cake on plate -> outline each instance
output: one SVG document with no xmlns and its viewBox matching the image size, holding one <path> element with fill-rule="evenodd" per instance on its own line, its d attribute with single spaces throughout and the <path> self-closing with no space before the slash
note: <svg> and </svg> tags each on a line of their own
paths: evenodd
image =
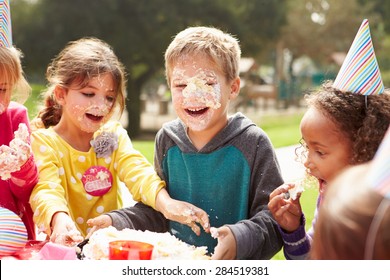
<svg viewBox="0 0 390 280">
<path fill-rule="evenodd" d="M 207 247 L 197 247 L 188 244 L 180 240 L 168 232 L 163 233 L 159 233 L 148 231 L 144 231 L 129 229 L 118 230 L 111 226 L 106 228 L 95 231 L 91 236 L 87 244 L 83 248 L 84 259 L 97 260 L 101 260 L 108 259 L 109 246 L 109 242 L 116 240 L 129 240 L 145 242 L 154 245 L 152 256 L 152 260 L 165 260 L 163 259 L 184 260 L 194 259 L 204 260 L 211 259 L 207 254 Z"/>
</svg>

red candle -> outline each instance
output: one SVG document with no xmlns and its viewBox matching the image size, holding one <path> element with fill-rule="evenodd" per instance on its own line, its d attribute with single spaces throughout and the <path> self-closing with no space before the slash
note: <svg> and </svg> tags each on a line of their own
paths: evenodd
<svg viewBox="0 0 390 280">
<path fill-rule="evenodd" d="M 118 240 L 109 242 L 109 259 L 112 260 L 149 260 L 151 259 L 154 246 L 148 243 L 141 242 L 137 241 L 123 240 Z"/>
</svg>

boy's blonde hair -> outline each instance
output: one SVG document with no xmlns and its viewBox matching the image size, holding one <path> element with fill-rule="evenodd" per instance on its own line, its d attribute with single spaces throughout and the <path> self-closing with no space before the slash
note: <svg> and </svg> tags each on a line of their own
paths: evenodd
<svg viewBox="0 0 390 280">
<path fill-rule="evenodd" d="M 22 67 L 21 62 L 22 52 L 14 47 L 0 47 L 0 74 L 3 80 L 10 88 L 12 94 L 11 98 L 16 101 L 22 104 L 26 101 L 28 97 L 31 92 L 31 88 L 25 78 Z"/>
<path fill-rule="evenodd" d="M 213 27 L 206 27 L 200 26 L 198 27 L 190 27 L 178 33 L 168 47 L 165 53 L 165 61 L 166 77 L 168 84 L 170 83 L 172 67 L 181 58 L 186 55 L 192 55 L 203 54 L 208 56 L 221 70 L 225 75 L 227 81 L 231 81 L 239 76 L 239 63 L 241 55 L 241 51 L 238 40 L 231 35 Z"/>
</svg>

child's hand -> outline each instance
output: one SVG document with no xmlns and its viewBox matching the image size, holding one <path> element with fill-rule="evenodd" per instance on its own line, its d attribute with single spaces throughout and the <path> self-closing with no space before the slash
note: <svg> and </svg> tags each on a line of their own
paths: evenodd
<svg viewBox="0 0 390 280">
<path fill-rule="evenodd" d="M 84 239 L 80 233 L 77 229 L 74 223 L 70 217 L 66 213 L 62 212 L 58 212 L 53 215 L 52 221 L 52 232 L 50 237 L 50 241 L 59 244 L 67 246 L 73 246 L 80 242 L 84 240 Z"/>
<path fill-rule="evenodd" d="M 195 234 L 200 235 L 200 229 L 197 223 L 201 225 L 206 232 L 209 232 L 210 228 L 209 219 L 207 213 L 203 210 L 187 202 L 176 200 L 171 198 L 165 189 L 162 189 L 158 194 L 156 201 L 156 210 L 160 211 L 167 219 L 188 225 L 192 230 Z"/>
<path fill-rule="evenodd" d="M 268 207 L 272 214 L 274 218 L 283 229 L 288 232 L 292 232 L 298 229 L 300 223 L 302 212 L 300 203 L 299 196 L 294 200 L 288 197 L 288 190 L 294 187 L 294 184 L 284 184 L 273 191 L 270 195 L 270 199 L 268 205 Z"/>
<path fill-rule="evenodd" d="M 212 256 L 212 260 L 232 260 L 236 259 L 237 250 L 237 246 L 235 238 L 232 232 L 229 227 L 225 226 L 223 226 L 219 228 L 211 228 L 210 232 L 211 232 L 213 237 L 218 239 L 218 243 Z"/>
<path fill-rule="evenodd" d="M 104 215 L 101 215 L 92 219 L 90 219 L 87 221 L 87 225 L 91 227 L 92 227 L 90 233 L 99 229 L 108 227 L 112 225 L 112 220 L 110 216 L 108 215 L 102 214 Z M 88 235 L 90 235 L 89 233 Z"/>
<path fill-rule="evenodd" d="M 17 160 L 15 156 L 13 155 L 13 151 L 10 147 L 5 145 L 1 145 L 0 148 L 0 176 L 2 180 L 6 180 L 10 178 L 11 178 L 11 173 L 17 171 L 16 168 L 17 168 L 16 164 Z"/>
<path fill-rule="evenodd" d="M 30 156 L 31 152 L 31 147 L 29 141 L 29 132 L 27 127 L 24 123 L 20 123 L 18 127 L 18 130 L 14 132 L 14 139 L 10 141 L 10 148 L 13 149 L 13 152 L 18 161 L 18 164 L 20 168 L 26 161 L 27 161 Z"/>
<path fill-rule="evenodd" d="M 162 212 L 167 219 L 188 225 L 196 235 L 200 236 L 200 227 L 196 224 L 200 224 L 207 233 L 210 229 L 209 220 L 207 213 L 201 209 L 189 203 L 177 200 L 172 199 L 171 203 L 167 204 L 165 210 Z"/>
<path fill-rule="evenodd" d="M 27 161 L 30 156 L 31 152 L 31 146 L 27 142 L 23 142 L 22 140 L 16 138 L 11 141 L 10 146 L 11 146 L 13 150 L 13 154 L 17 160 L 17 165 L 19 168 Z"/>
<path fill-rule="evenodd" d="M 19 171 L 21 167 L 27 161 L 31 154 L 31 148 L 29 142 L 29 133 L 26 125 L 22 123 L 19 126 L 18 130 L 14 132 L 15 138 L 10 141 L 9 146 L 5 145 L 0 145 L 0 176 L 2 180 L 6 180 L 11 178 L 11 173 L 14 172 Z"/>
</svg>

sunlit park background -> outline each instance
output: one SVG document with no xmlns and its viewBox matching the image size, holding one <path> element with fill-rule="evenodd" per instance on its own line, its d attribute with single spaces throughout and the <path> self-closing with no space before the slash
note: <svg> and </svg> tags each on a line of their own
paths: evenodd
<svg viewBox="0 0 390 280">
<path fill-rule="evenodd" d="M 35 116 L 40 104 L 39 92 L 45 87 L 45 71 L 48 64 L 67 42 L 87 36 L 97 37 L 110 43 L 128 71 L 127 99 L 126 103 L 127 111 L 122 120 L 135 146 L 153 162 L 153 136 L 162 123 L 174 117 L 170 102 L 170 91 L 165 87 L 163 53 L 174 35 L 186 27 L 197 25 L 215 26 L 236 36 L 240 41 L 243 58 L 240 67 L 242 86 L 239 98 L 231 105 L 231 112 L 241 111 L 250 117 L 268 133 L 275 148 L 297 144 L 300 138 L 299 122 L 305 109 L 303 95 L 308 91 L 318 88 L 325 79 L 334 79 L 363 19 L 368 19 L 377 58 L 385 86 L 390 83 L 390 1 L 376 0 L 165 0 L 10 0 L 14 45 L 24 52 L 23 62 L 25 73 L 34 90 L 27 104 L 31 119 Z M 304 210 L 310 223 L 315 205 L 315 188 L 306 193 L 302 198 Z M 274 259 L 283 259 L 280 252 Z"/>
</svg>

